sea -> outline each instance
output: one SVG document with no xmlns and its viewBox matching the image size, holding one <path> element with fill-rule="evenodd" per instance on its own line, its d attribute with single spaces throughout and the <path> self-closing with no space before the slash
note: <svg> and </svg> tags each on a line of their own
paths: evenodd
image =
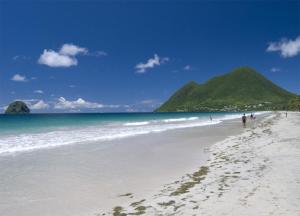
<svg viewBox="0 0 300 216">
<path fill-rule="evenodd" d="M 19 115 L 0 115 L 0 156 L 16 153 L 39 150 L 69 145 L 82 145 L 96 141 L 100 146 L 103 141 L 118 139 L 152 133 L 157 133 L 170 130 L 219 124 L 226 120 L 240 118 L 243 113 L 232 112 L 204 113 L 206 112 L 196 113 L 191 113 L 89 113 L 55 114 L 41 114 Z M 257 115 L 262 113 L 255 113 Z"/>
</svg>

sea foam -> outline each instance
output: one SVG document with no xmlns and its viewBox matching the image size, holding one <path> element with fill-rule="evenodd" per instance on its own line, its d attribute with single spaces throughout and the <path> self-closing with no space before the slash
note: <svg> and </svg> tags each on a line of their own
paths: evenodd
<svg viewBox="0 0 300 216">
<path fill-rule="evenodd" d="M 241 113 L 235 114 L 228 114 L 213 116 L 212 122 L 209 118 L 209 115 L 200 117 L 196 116 L 178 118 L 156 119 L 147 121 L 121 122 L 112 124 L 100 125 L 95 125 L 75 128 L 71 127 L 59 127 L 51 131 L 34 133 L 32 132 L 8 135 L 0 135 L 0 154 L 5 154 L 35 150 L 39 149 L 50 148 L 74 144 L 85 144 L 93 142 L 99 142 L 135 136 L 145 134 L 161 132 L 169 130 L 194 127 L 197 127 L 209 125 L 218 124 L 225 120 L 240 118 Z M 263 113 L 255 113 L 259 115 Z"/>
</svg>

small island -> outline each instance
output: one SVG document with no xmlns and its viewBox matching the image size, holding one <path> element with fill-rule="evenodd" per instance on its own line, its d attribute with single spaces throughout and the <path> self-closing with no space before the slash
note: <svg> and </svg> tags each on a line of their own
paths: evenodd
<svg viewBox="0 0 300 216">
<path fill-rule="evenodd" d="M 20 101 L 15 101 L 10 104 L 9 105 L 5 111 L 5 114 L 28 114 L 30 113 L 30 109 L 28 107 L 24 102 Z"/>
</svg>

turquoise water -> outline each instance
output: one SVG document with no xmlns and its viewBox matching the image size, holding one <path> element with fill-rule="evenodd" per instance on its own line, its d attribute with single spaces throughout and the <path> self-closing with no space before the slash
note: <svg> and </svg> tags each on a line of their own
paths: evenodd
<svg viewBox="0 0 300 216">
<path fill-rule="evenodd" d="M 21 152 L 73 144 L 82 144 L 90 142 L 99 142 L 108 140 L 119 139 L 131 136 L 135 136 L 144 134 L 161 132 L 168 130 L 192 127 L 197 127 L 214 124 L 218 124 L 225 120 L 229 119 L 240 118 L 242 113 L 92 113 L 83 113 L 78 114 L 42 114 L 20 115 L 0 115 L 0 154 L 7 154 L 17 152 Z M 210 119 L 211 115 L 212 121 Z"/>
<path fill-rule="evenodd" d="M 96 125 L 103 125 L 111 123 L 132 122 L 140 122 L 157 120 L 176 119 L 184 118 L 195 117 L 209 118 L 209 115 L 216 117 L 221 117 L 224 115 L 228 115 L 230 114 L 235 115 L 238 113 L 80 113 L 76 114 L 43 114 L 21 115 L 0 115 L 0 134 L 4 134 L 26 132 L 37 132 L 47 130 L 54 130 L 58 127 L 78 127 Z"/>
</svg>

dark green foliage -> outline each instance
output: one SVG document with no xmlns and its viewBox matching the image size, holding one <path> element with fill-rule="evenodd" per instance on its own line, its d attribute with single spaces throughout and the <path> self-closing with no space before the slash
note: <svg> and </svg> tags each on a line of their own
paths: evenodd
<svg viewBox="0 0 300 216">
<path fill-rule="evenodd" d="M 287 105 L 288 101 L 295 97 L 295 95 L 279 87 L 254 70 L 248 67 L 242 67 L 224 75 L 213 78 L 203 84 L 198 84 L 194 82 L 190 82 L 177 91 L 169 100 L 155 111 L 161 112 L 184 111 L 228 111 L 251 110 L 269 110 L 284 109 Z"/>
<path fill-rule="evenodd" d="M 8 106 L 8 107 L 5 112 L 5 114 L 26 114 L 30 113 L 30 110 L 24 102 L 20 101 L 16 101 L 12 103 Z"/>
<path fill-rule="evenodd" d="M 298 96 L 290 100 L 288 104 L 288 108 L 289 110 L 300 111 L 300 95 L 298 95 Z"/>
</svg>

